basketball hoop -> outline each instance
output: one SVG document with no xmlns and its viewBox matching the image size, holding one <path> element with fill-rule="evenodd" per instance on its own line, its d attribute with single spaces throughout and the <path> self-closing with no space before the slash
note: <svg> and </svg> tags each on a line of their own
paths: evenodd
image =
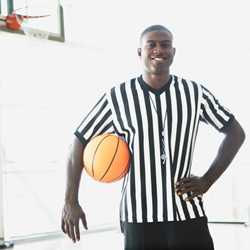
<svg viewBox="0 0 250 250">
<path fill-rule="evenodd" d="M 25 35 L 25 39 L 35 41 L 41 42 L 51 40 L 49 41 L 54 41 L 65 42 L 64 22 L 63 9 L 62 5 L 60 4 L 60 0 L 39 0 L 33 1 L 27 0 L 23 0 L 23 3 L 18 2 L 15 6 L 17 8 L 10 14 L 6 13 L 0 15 L 0 30 L 12 33 Z"/>
</svg>

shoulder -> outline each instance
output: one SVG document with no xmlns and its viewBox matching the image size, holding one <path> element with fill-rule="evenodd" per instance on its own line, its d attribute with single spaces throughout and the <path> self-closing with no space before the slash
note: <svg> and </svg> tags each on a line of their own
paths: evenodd
<svg viewBox="0 0 250 250">
<path fill-rule="evenodd" d="M 185 87 L 194 88 L 199 90 L 202 91 L 203 87 L 204 87 L 202 83 L 198 81 L 195 81 L 191 79 L 182 77 L 181 76 L 173 75 L 172 75 L 176 85 L 176 83 L 179 85 L 183 85 Z"/>
<path fill-rule="evenodd" d="M 116 93 L 118 91 L 126 91 L 127 88 L 131 88 L 131 86 L 137 82 L 137 78 L 139 77 L 135 77 L 128 79 L 122 82 L 118 83 L 109 89 L 108 90 L 106 93 L 111 95 L 112 94 Z"/>
</svg>

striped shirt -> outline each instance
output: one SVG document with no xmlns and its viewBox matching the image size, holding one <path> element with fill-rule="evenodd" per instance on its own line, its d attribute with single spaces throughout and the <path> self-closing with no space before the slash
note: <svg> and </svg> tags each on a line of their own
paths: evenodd
<svg viewBox="0 0 250 250">
<path fill-rule="evenodd" d="M 75 134 L 85 146 L 94 136 L 104 133 L 115 133 L 123 138 L 128 144 L 132 155 L 129 172 L 124 178 L 120 210 L 121 221 L 138 223 L 147 222 L 180 221 L 205 216 L 202 198 L 196 197 L 190 202 L 185 202 L 185 196 L 177 196 L 174 188 L 176 181 L 181 178 L 190 176 L 195 143 L 200 121 L 206 122 L 219 131 L 223 131 L 233 120 L 233 115 L 219 103 L 210 91 L 200 84 L 171 75 L 168 83 L 158 90 L 154 89 L 143 81 L 142 76 L 130 80 L 114 87 L 104 94 L 95 106 L 83 120 L 77 129 Z"/>
</svg>

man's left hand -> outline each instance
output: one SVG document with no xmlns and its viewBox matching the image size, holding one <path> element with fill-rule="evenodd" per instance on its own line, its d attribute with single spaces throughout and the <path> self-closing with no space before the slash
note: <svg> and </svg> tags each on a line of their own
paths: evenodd
<svg viewBox="0 0 250 250">
<path fill-rule="evenodd" d="M 188 194 L 188 197 L 184 200 L 188 201 L 192 201 L 191 200 L 196 197 L 201 196 L 205 193 L 206 193 L 210 186 L 208 182 L 204 177 L 193 176 L 192 174 L 192 176 L 185 178 L 183 178 L 178 181 L 175 186 L 177 195 L 181 196 L 182 195 L 186 193 Z"/>
</svg>

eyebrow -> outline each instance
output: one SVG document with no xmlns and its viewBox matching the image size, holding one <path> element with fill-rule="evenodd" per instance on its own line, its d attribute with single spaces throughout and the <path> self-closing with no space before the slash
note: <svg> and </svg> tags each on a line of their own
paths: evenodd
<svg viewBox="0 0 250 250">
<path fill-rule="evenodd" d="M 161 41 L 157 40 L 147 40 L 146 43 L 155 42 L 162 42 L 160 43 L 165 42 L 171 42 L 173 41 L 169 39 L 167 40 L 159 40 Z"/>
</svg>

